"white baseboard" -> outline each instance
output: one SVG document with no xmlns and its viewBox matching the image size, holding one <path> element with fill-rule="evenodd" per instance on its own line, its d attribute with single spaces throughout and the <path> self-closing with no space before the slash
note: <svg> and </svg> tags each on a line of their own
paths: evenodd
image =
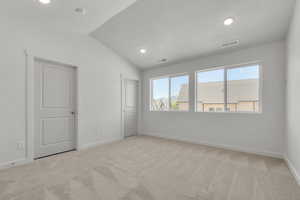
<svg viewBox="0 0 300 200">
<path fill-rule="evenodd" d="M 6 169 L 17 166 L 28 164 L 33 162 L 35 160 L 27 158 L 29 159 L 20 159 L 3 163 L 0 163 L 0 170 Z M 121 140 L 121 138 L 118 138 L 114 139 L 97 141 L 92 143 L 85 144 L 81 146 L 77 149 L 78 151 L 91 148 L 100 145 L 110 143 Z"/>
<path fill-rule="evenodd" d="M 285 156 L 284 159 L 288 166 L 292 174 L 296 180 L 296 181 L 300 187 L 300 173 L 299 175 L 296 169 L 290 160 Z"/>
<path fill-rule="evenodd" d="M 0 170 L 6 169 L 17 166 L 28 164 L 34 161 L 30 159 L 19 159 L 17 160 L 11 161 L 3 163 L 0 164 Z"/>
<path fill-rule="evenodd" d="M 152 133 L 144 133 L 139 135 L 145 135 L 163 138 L 168 139 L 177 140 L 191 143 L 203 145 L 213 147 L 225 149 L 230 150 L 247 153 L 255 154 L 259 155 L 266 156 L 270 157 L 283 159 L 284 158 L 282 154 L 274 152 L 262 151 L 257 151 L 252 149 L 248 149 L 240 147 L 230 145 L 220 144 L 214 144 L 209 142 L 201 141 L 195 141 L 191 139 L 180 138 L 176 137 L 168 136 Z"/>
<path fill-rule="evenodd" d="M 94 142 L 81 145 L 79 147 L 77 150 L 83 150 L 95 147 L 101 145 L 111 143 L 113 142 L 122 140 L 122 138 L 116 138 L 112 139 L 106 140 L 101 140 Z"/>
</svg>

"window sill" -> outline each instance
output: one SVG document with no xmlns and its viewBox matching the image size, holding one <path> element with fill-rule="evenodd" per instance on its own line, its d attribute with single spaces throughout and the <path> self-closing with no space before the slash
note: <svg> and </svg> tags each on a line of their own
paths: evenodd
<svg viewBox="0 0 300 200">
<path fill-rule="evenodd" d="M 172 111 L 158 111 L 148 110 L 148 112 L 159 113 L 196 113 L 211 114 L 243 114 L 258 115 L 263 114 L 263 112 L 206 112 L 190 111 L 174 111 L 176 110 Z"/>
<path fill-rule="evenodd" d="M 177 113 L 187 113 L 191 111 L 186 110 L 188 111 L 178 111 L 174 110 L 164 111 L 159 111 L 149 110 L 149 112 L 164 112 Z"/>
<path fill-rule="evenodd" d="M 203 113 L 218 114 L 262 114 L 262 112 L 202 112 L 198 111 L 200 112 L 195 111 L 195 113 Z"/>
</svg>

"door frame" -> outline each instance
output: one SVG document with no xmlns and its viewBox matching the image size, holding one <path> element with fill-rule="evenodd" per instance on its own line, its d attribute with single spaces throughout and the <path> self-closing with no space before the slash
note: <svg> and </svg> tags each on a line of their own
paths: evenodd
<svg viewBox="0 0 300 200">
<path fill-rule="evenodd" d="M 35 73 L 34 75 L 35 69 L 35 61 L 38 60 L 55 63 L 62 65 L 73 67 L 75 70 L 75 98 L 76 96 L 75 104 L 75 108 L 76 112 L 75 117 L 75 149 L 78 150 L 79 148 L 79 144 L 78 123 L 79 117 L 78 112 L 79 114 L 78 102 L 79 98 L 78 83 L 78 67 L 75 65 L 65 61 L 59 61 L 59 59 L 53 58 L 47 55 L 43 55 L 34 53 L 26 49 L 24 50 L 25 56 L 25 86 L 26 90 L 25 95 L 25 158 L 26 162 L 32 162 L 34 159 L 34 147 L 35 125 L 35 118 L 36 120 L 35 111 Z"/>
<path fill-rule="evenodd" d="M 127 77 L 122 74 L 120 75 L 121 93 L 121 121 L 120 125 L 121 131 L 121 138 L 124 139 L 125 139 L 125 134 L 124 130 L 125 120 L 124 112 L 125 102 L 125 82 L 126 80 L 130 80 L 137 81 L 138 85 L 138 96 L 137 115 L 137 135 L 139 135 L 141 116 L 140 110 L 141 104 L 141 82 L 139 79 L 135 78 Z"/>
</svg>

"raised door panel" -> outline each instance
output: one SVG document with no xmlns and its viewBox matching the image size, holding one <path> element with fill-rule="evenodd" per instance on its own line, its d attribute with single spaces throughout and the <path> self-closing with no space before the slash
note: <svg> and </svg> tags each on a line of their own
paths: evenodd
<svg viewBox="0 0 300 200">
<path fill-rule="evenodd" d="M 136 129 L 137 125 L 137 116 L 135 112 L 128 112 L 127 111 L 125 120 L 126 128 L 129 129 Z"/>
<path fill-rule="evenodd" d="M 42 119 L 41 122 L 41 145 L 45 146 L 57 144 L 65 142 L 69 142 L 72 138 L 70 137 L 71 135 L 72 128 L 73 124 L 72 123 L 72 119 L 65 117 L 58 117 L 56 118 L 50 118 Z"/>
<path fill-rule="evenodd" d="M 47 108 L 67 108 L 71 106 L 71 97 L 72 99 L 71 92 L 71 82 L 70 71 L 63 70 L 56 67 L 48 67 L 48 66 L 43 68 L 43 77 L 42 94 L 42 107 Z"/>
<path fill-rule="evenodd" d="M 75 125 L 75 114 L 74 116 L 75 108 L 75 68 L 50 62 L 37 60 L 35 65 L 36 91 L 36 108 L 35 149 L 35 158 L 46 156 L 74 149 L 76 140 L 75 133 L 76 130 Z"/>
<path fill-rule="evenodd" d="M 125 105 L 127 109 L 136 109 L 137 103 L 137 85 L 136 81 L 126 81 L 125 94 Z"/>
<path fill-rule="evenodd" d="M 138 99 L 138 81 L 134 80 L 126 80 L 125 83 L 125 104 L 124 123 L 124 132 L 126 137 L 132 136 L 137 134 L 137 127 L 138 117 L 137 113 Z"/>
</svg>

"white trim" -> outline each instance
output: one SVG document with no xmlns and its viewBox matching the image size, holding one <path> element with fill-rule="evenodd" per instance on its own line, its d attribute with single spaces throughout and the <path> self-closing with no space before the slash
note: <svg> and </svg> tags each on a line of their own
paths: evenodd
<svg viewBox="0 0 300 200">
<path fill-rule="evenodd" d="M 168 78 L 168 91 L 169 89 L 168 94 L 168 111 L 172 110 L 172 106 L 170 105 L 172 105 L 171 98 L 171 92 L 172 88 L 170 87 L 172 87 L 171 82 L 171 78 L 172 80 L 171 76 L 169 77 Z M 153 102 L 153 95 L 151 99 Z M 151 104 L 152 106 L 152 101 Z"/>
<path fill-rule="evenodd" d="M 114 138 L 116 139 L 103 140 L 105 141 L 101 140 L 98 141 L 85 144 L 82 145 L 78 147 L 77 151 L 79 151 L 95 147 L 105 144 L 109 144 L 115 142 L 120 141 L 123 139 L 121 138 Z"/>
<path fill-rule="evenodd" d="M 32 159 L 19 159 L 17 160 L 11 161 L 3 163 L 0 164 L 0 170 L 2 170 L 10 168 L 27 164 L 34 162 L 34 160 Z M 79 151 L 95 147 L 100 145 L 107 144 L 115 142 L 120 141 L 123 139 L 121 138 L 114 138 L 116 139 L 111 139 L 102 141 L 98 141 L 86 144 L 80 145 L 82 146 L 77 147 L 77 151 Z"/>
<path fill-rule="evenodd" d="M 26 105 L 25 114 L 26 128 L 25 133 L 26 131 L 25 139 L 26 159 L 33 161 L 34 159 L 34 58 L 32 55 L 31 56 L 27 50 L 24 51 L 26 58 L 26 73 L 25 77 L 26 83 Z"/>
<path fill-rule="evenodd" d="M 224 112 L 228 112 L 228 73 L 227 75 L 228 71 L 228 68 L 224 68 L 224 93 Z M 198 79 L 196 83 L 197 91 L 198 92 Z M 198 105 L 198 100 L 196 99 L 197 100 L 195 100 Z M 198 94 L 197 94 L 196 98 L 198 98 Z M 217 112 L 216 109 L 215 112 Z"/>
<path fill-rule="evenodd" d="M 34 147 L 35 113 L 35 103 L 34 82 L 35 78 L 34 73 L 34 69 L 35 59 L 40 59 L 52 62 L 58 63 L 72 67 L 74 67 L 76 71 L 76 75 L 75 79 L 76 83 L 76 110 L 77 114 L 75 118 L 76 128 L 76 149 L 78 149 L 79 143 L 79 134 L 78 130 L 79 130 L 78 126 L 79 118 L 79 109 L 78 104 L 79 106 L 79 102 L 78 73 L 78 68 L 76 65 L 63 61 L 58 61 L 57 59 L 53 59 L 43 55 L 35 54 L 27 49 L 25 49 L 24 52 L 26 60 L 25 67 L 26 65 L 26 72 L 25 76 L 26 84 L 25 82 L 26 87 L 25 106 L 26 104 L 25 113 L 25 128 L 26 126 L 25 135 L 25 160 L 28 162 L 32 162 L 34 159 Z"/>
<path fill-rule="evenodd" d="M 195 72 L 199 72 L 208 71 L 216 70 L 224 68 L 229 68 L 227 69 L 233 68 L 237 68 L 245 66 L 254 65 L 259 65 L 263 62 L 260 60 L 255 60 L 253 61 L 249 61 L 243 62 L 236 64 L 217 65 L 209 66 L 211 65 L 201 67 L 201 69 L 197 70 L 195 70 Z"/>
<path fill-rule="evenodd" d="M 251 149 L 247 149 L 242 147 L 229 145 L 212 143 L 204 141 L 196 141 L 189 139 L 174 137 L 166 136 L 155 133 L 142 133 L 141 135 L 151 136 L 161 138 L 174 140 L 186 142 L 195 144 L 204 145 L 206 146 L 220 148 L 228 150 L 236 151 L 240 152 L 253 154 L 265 156 L 270 157 L 283 159 L 283 155 L 281 153 L 266 151 L 258 151 Z"/>
<path fill-rule="evenodd" d="M 194 84 L 196 80 L 196 77 L 194 72 L 190 72 L 189 75 L 189 81 L 188 85 L 189 91 L 188 90 L 189 102 L 189 110 L 190 114 L 191 112 L 195 112 L 196 104 L 195 99 L 196 91 L 195 84 Z"/>
<path fill-rule="evenodd" d="M 284 159 L 287 164 L 287 165 L 295 179 L 299 186 L 300 186 L 300 173 L 299 175 L 296 169 L 290 160 L 285 156 L 284 155 Z"/>
<path fill-rule="evenodd" d="M 180 73 L 176 73 L 163 75 L 157 76 L 153 76 L 148 79 L 152 80 L 156 80 L 165 78 L 169 78 L 182 76 L 189 75 L 189 73 L 187 72 L 184 72 Z"/>
<path fill-rule="evenodd" d="M 121 119 L 120 124 L 121 138 L 125 138 L 124 125 L 124 91 L 125 91 L 124 87 L 125 83 L 124 85 L 124 79 L 122 73 L 120 76 L 121 92 L 120 90 L 121 94 Z"/>
<path fill-rule="evenodd" d="M 8 169 L 9 168 L 23 165 L 28 164 L 33 162 L 33 160 L 25 159 L 20 159 L 16 160 L 3 163 L 0 164 L 0 170 Z"/>
</svg>

